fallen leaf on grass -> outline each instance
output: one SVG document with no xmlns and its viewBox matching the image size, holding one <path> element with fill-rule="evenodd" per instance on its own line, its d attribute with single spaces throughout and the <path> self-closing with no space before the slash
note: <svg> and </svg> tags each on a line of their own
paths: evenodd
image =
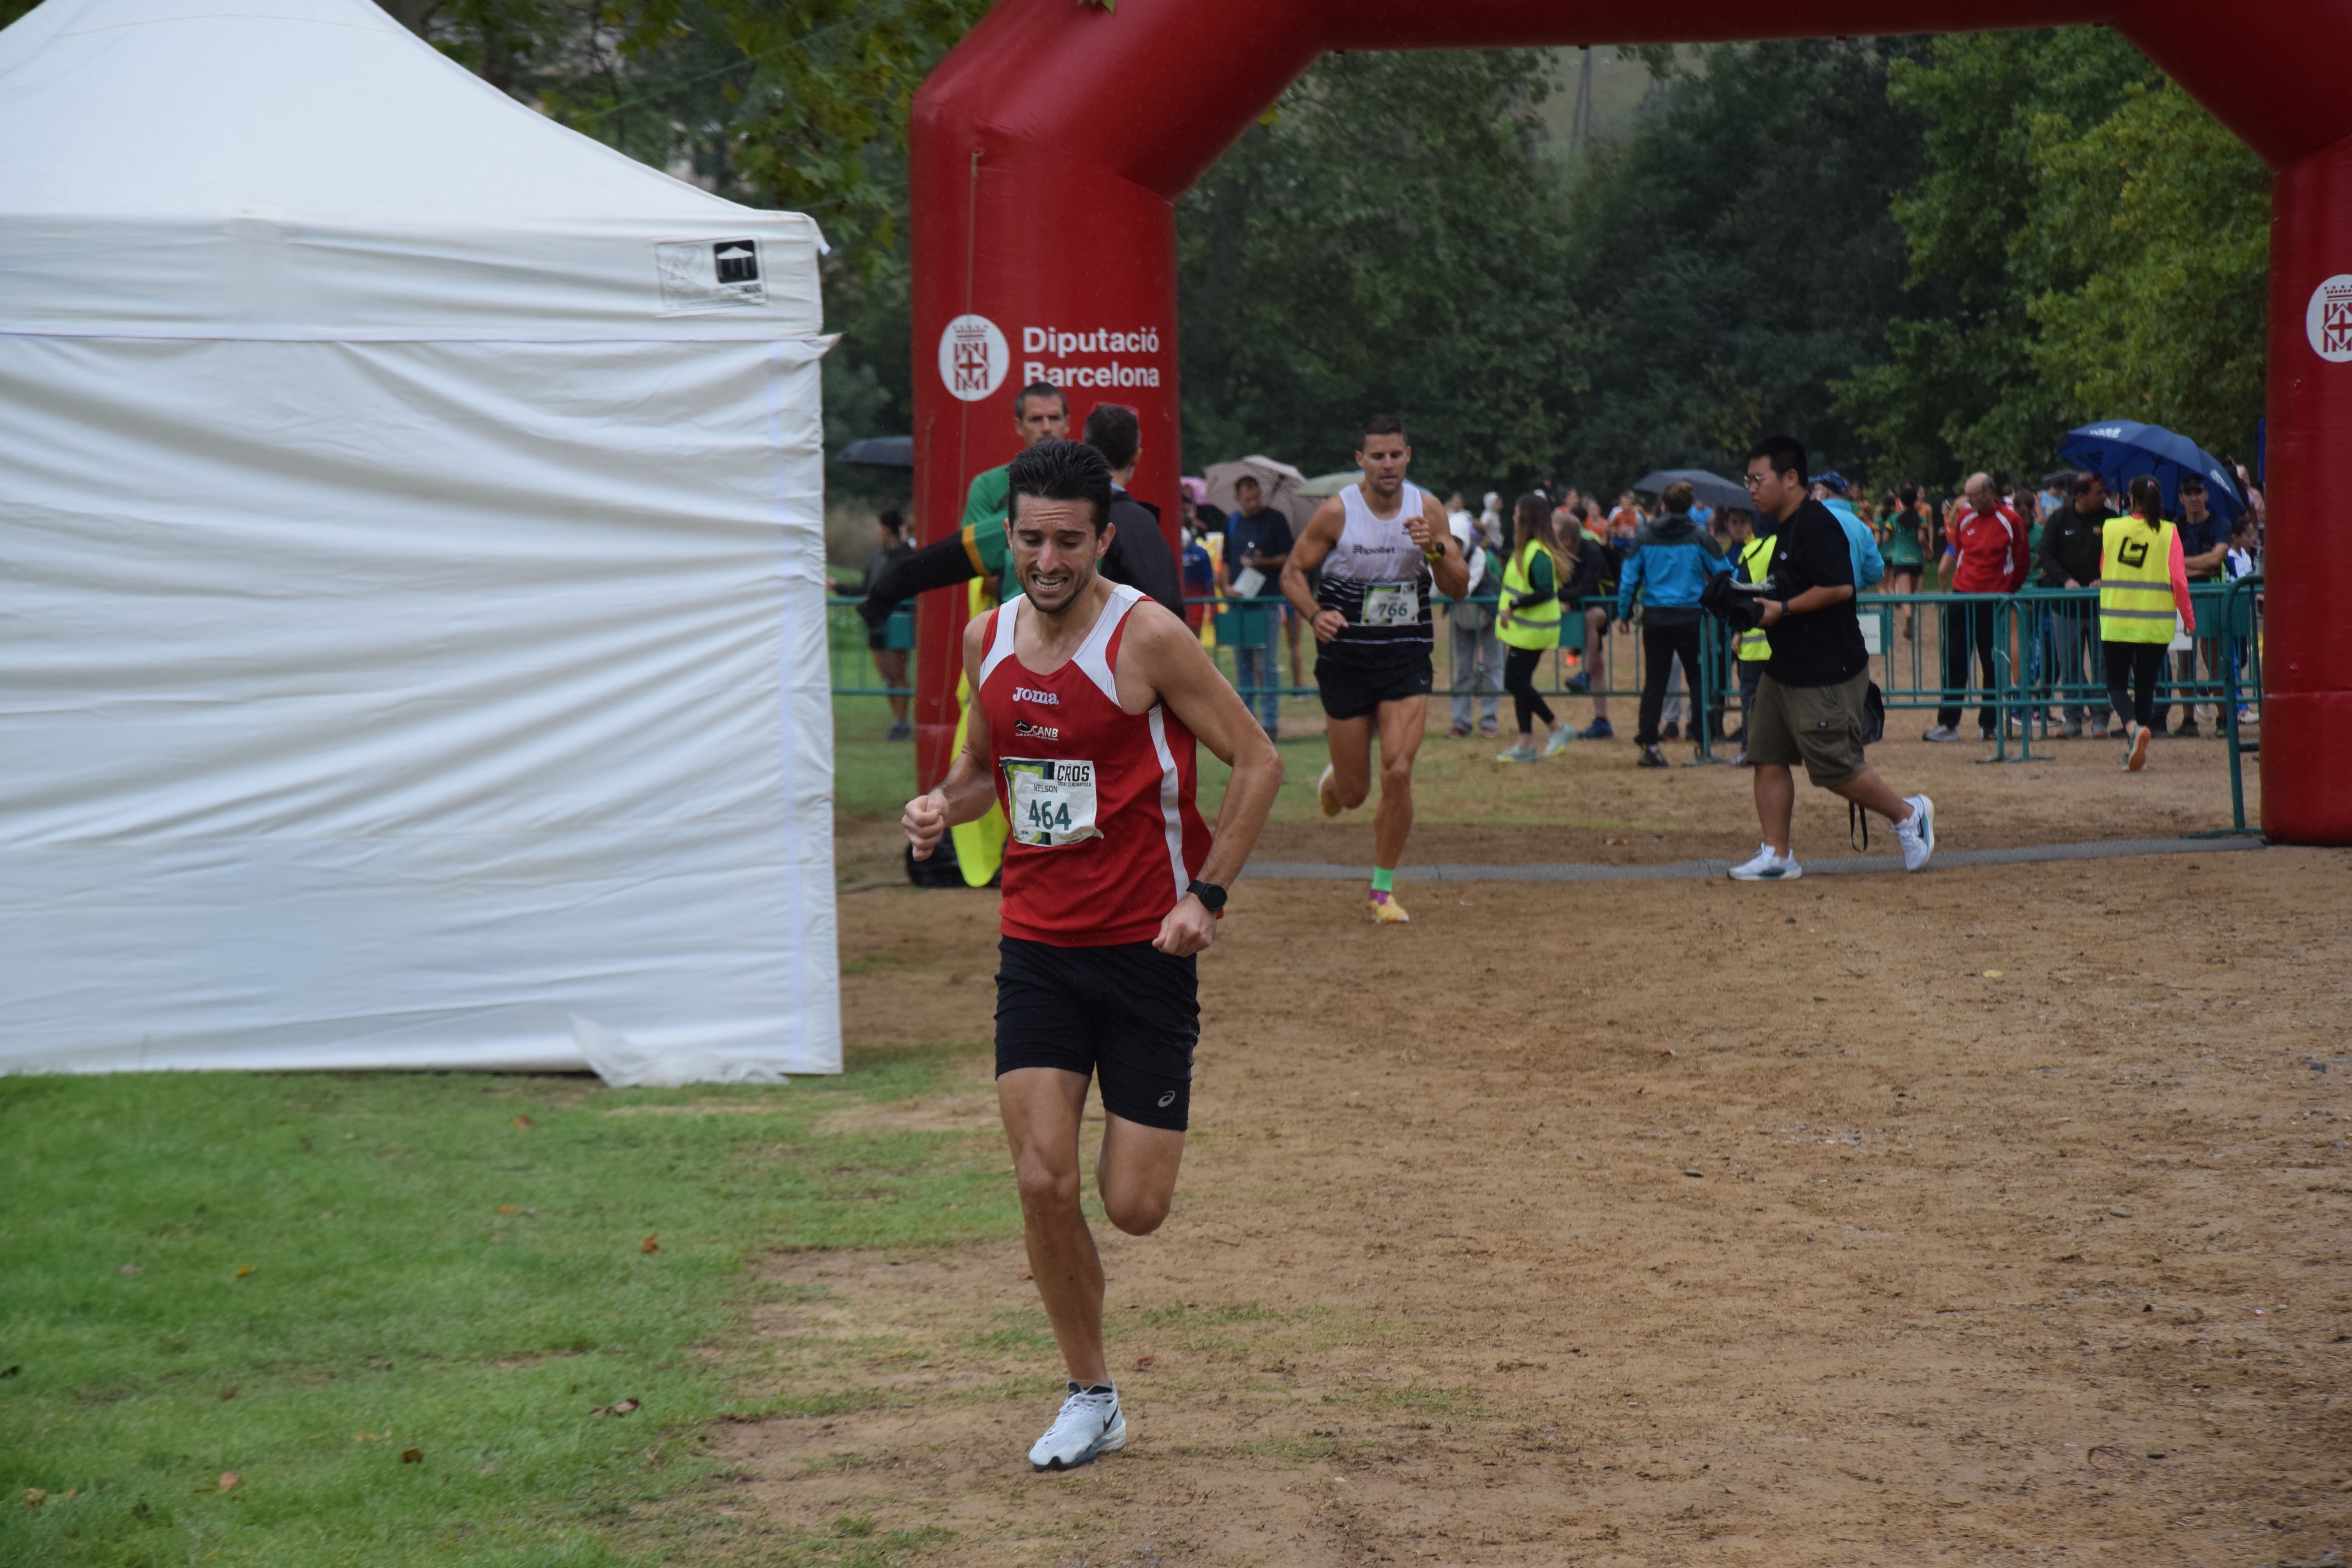
<svg viewBox="0 0 2352 1568">
<path fill-rule="evenodd" d="M 27 1489 L 24 1494 L 24 1506 L 27 1509 L 37 1509 L 47 1501 L 48 1495 L 46 1489 L 36 1488 Z"/>
<path fill-rule="evenodd" d="M 412 1447 L 400 1453 L 400 1462 L 405 1465 L 420 1463 L 425 1456 L 421 1447 Z"/>
<path fill-rule="evenodd" d="M 252 1275 L 255 1271 L 255 1266 L 248 1264 L 241 1264 L 236 1270 L 235 1278 L 243 1279 Z"/>
<path fill-rule="evenodd" d="M 1158 1358 L 1153 1354 L 1149 1354 L 1139 1357 L 1135 1365 L 1135 1369 L 1139 1372 L 1147 1370 L 1155 1364 Z"/>
<path fill-rule="evenodd" d="M 641 1251 L 646 1254 L 653 1254 L 660 1252 L 660 1248 L 655 1235 L 648 1235 L 641 1245 Z"/>
<path fill-rule="evenodd" d="M 535 1209 L 509 1204 L 498 1205 L 494 1212 L 499 1215 L 520 1215 L 525 1216 L 535 1216 Z"/>
<path fill-rule="evenodd" d="M 534 1124 L 532 1118 L 527 1115 L 518 1115 L 512 1119 L 512 1125 L 518 1129 L 530 1130 Z"/>
<path fill-rule="evenodd" d="M 127 1278 L 136 1277 L 143 1271 L 142 1267 L 134 1263 L 126 1263 L 119 1268 L 118 1274 Z"/>
<path fill-rule="evenodd" d="M 227 1492 L 238 1485 L 242 1479 L 239 1473 L 232 1471 L 224 1471 L 219 1478 L 217 1489 L 222 1492 Z"/>
<path fill-rule="evenodd" d="M 595 1408 L 589 1413 L 592 1417 L 614 1416 L 625 1416 L 641 1407 L 641 1402 L 633 1396 L 611 1405 Z"/>
</svg>

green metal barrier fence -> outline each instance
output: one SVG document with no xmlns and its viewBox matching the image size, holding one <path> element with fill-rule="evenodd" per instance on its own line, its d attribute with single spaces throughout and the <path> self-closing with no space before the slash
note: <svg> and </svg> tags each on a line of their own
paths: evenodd
<svg viewBox="0 0 2352 1568">
<path fill-rule="evenodd" d="M 2014 595 L 1866 594 L 1858 604 L 1874 678 L 1888 711 L 1959 710 L 1960 734 L 1969 738 L 1986 709 L 1993 714 L 1991 763 L 2040 760 L 2033 744 L 2072 720 L 2091 731 L 2107 723 L 2108 701 L 2097 630 L 2097 591 L 2032 588 Z M 2261 699 L 2262 578 L 2192 585 L 2198 635 L 2190 649 L 2169 657 L 2158 706 L 2217 707 L 2217 731 L 2228 745 L 2234 832 L 2246 829 L 2242 758 L 2258 752 Z M 1289 625 L 1227 600 L 1192 601 L 1216 632 L 1215 659 L 1255 710 L 1263 695 L 1286 700 L 1313 696 L 1314 638 L 1300 624 L 1297 668 L 1290 663 Z M 1614 618 L 1614 599 L 1595 596 L 1579 608 L 1609 612 L 1584 647 L 1560 648 L 1539 670 L 1537 689 L 1546 696 L 1638 703 L 1647 669 L 1638 628 Z M 1696 747 L 1693 766 L 1712 763 L 1738 688 L 1730 637 L 1722 623 L 1709 616 L 1702 622 L 1700 691 L 1683 694 L 1681 738 Z M 839 696 L 908 695 L 883 684 L 853 597 L 828 599 L 833 691 Z M 1477 720 L 1491 696 L 1506 733 L 1516 726 L 1498 679 L 1456 669 L 1449 599 L 1434 598 L 1438 700 L 1469 696 Z M 1255 621 L 1273 653 L 1275 682 L 1239 682 L 1233 638 Z M 1944 652 L 1958 638 L 1969 651 L 1969 686 L 1947 688 Z M 911 644 L 911 614 L 902 606 L 887 635 L 895 647 Z M 1583 669 L 1587 651 L 1600 653 L 1605 684 L 1593 689 Z M 1979 648 L 1990 653 L 1993 678 L 1986 683 Z M 1619 738 L 1632 740 L 1633 714 L 1628 710 Z M 1469 601 L 1492 609 L 1493 597 Z"/>
</svg>

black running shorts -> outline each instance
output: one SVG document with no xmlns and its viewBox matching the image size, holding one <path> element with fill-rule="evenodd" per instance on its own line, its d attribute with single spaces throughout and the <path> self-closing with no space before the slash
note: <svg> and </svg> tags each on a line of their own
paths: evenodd
<svg viewBox="0 0 2352 1568">
<path fill-rule="evenodd" d="M 1004 935 L 1000 942 L 996 1035 L 996 1073 L 1044 1066 L 1098 1077 L 1102 1105 L 1111 1113 L 1141 1125 L 1181 1131 L 1187 1129 L 1192 1059 L 1199 1035 L 1196 958 L 1170 956 L 1146 942 L 1092 947 L 1060 947 Z"/>
<path fill-rule="evenodd" d="M 1428 655 L 1392 663 L 1360 665 L 1337 661 L 1327 654 L 1317 659 L 1316 678 L 1322 704 L 1329 719 L 1349 720 L 1374 715 L 1381 703 L 1429 695 L 1433 689 L 1433 666 Z"/>
</svg>

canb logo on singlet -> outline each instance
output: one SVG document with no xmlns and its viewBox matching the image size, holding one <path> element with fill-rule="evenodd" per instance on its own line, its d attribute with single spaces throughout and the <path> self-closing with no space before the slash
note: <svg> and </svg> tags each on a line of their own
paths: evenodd
<svg viewBox="0 0 2352 1568">
<path fill-rule="evenodd" d="M 1036 689 L 1015 685 L 1013 694 L 1013 700 L 1048 706 L 1060 706 L 1059 693 Z"/>
<path fill-rule="evenodd" d="M 1014 725 L 1014 732 L 1018 737 L 1059 741 L 1059 728 L 1034 724 L 1024 719 L 1017 719 Z"/>
</svg>

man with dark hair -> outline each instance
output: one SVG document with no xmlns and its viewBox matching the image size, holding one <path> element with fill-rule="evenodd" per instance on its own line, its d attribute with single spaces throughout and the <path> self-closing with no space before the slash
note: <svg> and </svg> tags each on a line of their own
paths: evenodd
<svg viewBox="0 0 2352 1568">
<path fill-rule="evenodd" d="M 1701 593 L 1709 578 L 1729 569 L 1718 546 L 1689 516 L 1695 490 L 1687 481 L 1670 482 L 1661 497 L 1663 515 L 1642 527 L 1622 563 L 1617 605 L 1618 619 L 1631 622 L 1637 593 L 1643 599 L 1642 639 L 1645 665 L 1636 742 L 1642 750 L 1637 765 L 1650 769 L 1670 766 L 1661 748 L 1660 717 L 1673 668 L 1678 659 L 1691 695 L 1693 740 L 1698 740 L 1710 716 L 1700 711 Z"/>
<path fill-rule="evenodd" d="M 2177 487 L 2179 516 L 2175 524 L 2185 553 L 2185 570 L 2192 590 L 2197 584 L 2221 581 L 2231 543 L 2231 530 L 2219 515 L 2210 510 L 2205 480 L 2195 473 L 2182 474 Z M 2192 693 L 2196 684 L 2199 649 L 2203 648 L 2206 668 L 2216 684 L 2220 681 L 2222 641 L 2210 637 L 2200 637 L 2176 657 L 2176 679 Z M 2194 700 L 2182 702 L 2182 723 L 2172 733 L 2186 738 L 2200 734 Z M 2159 701 L 2153 714 L 2157 731 L 2166 730 L 2169 706 Z M 2224 711 L 2217 700 L 2214 708 L 2217 734 L 2223 731 Z"/>
<path fill-rule="evenodd" d="M 1096 1189 L 1108 1220 L 1129 1235 L 1149 1235 L 1167 1218 L 1183 1152 L 1199 1019 L 1196 954 L 1213 945 L 1229 885 L 1241 872 L 1280 786 L 1280 757 L 1182 621 L 1099 574 L 1114 495 L 1110 467 L 1092 447 L 1057 440 L 1033 447 L 1010 465 L 1011 545 L 1019 593 L 966 626 L 961 657 L 974 695 L 965 740 L 941 784 L 908 804 L 901 823 L 916 858 L 928 858 L 948 827 L 1000 806 L 1013 827 L 1003 865 L 996 1029 L 997 1087 L 1022 1204 L 1028 1262 L 1066 1368 L 1067 1392 L 1057 1416 L 1028 1453 L 1035 1470 L 1066 1470 L 1125 1446 L 1128 1432 L 1103 1348 L 1104 1270 L 1081 1205 L 1080 1128 L 1091 1078 L 1098 1077 L 1106 1125 L 1096 1166 Z M 1213 834 L 1196 808 L 1196 741 L 1233 769 Z"/>
<path fill-rule="evenodd" d="M 1225 593 L 1234 603 L 1221 619 L 1219 636 L 1234 648 L 1236 683 L 1247 701 L 1255 700 L 1260 721 L 1270 738 L 1278 738 L 1280 669 L 1281 571 L 1293 543 L 1288 519 L 1281 511 L 1264 506 L 1262 484 L 1246 472 L 1234 481 L 1235 510 L 1223 521 L 1222 564 Z"/>
<path fill-rule="evenodd" d="M 1111 471 L 1114 491 L 1108 520 L 1115 531 L 1102 565 L 1103 574 L 1113 582 L 1139 588 L 1181 620 L 1184 609 L 1180 571 L 1161 529 L 1159 508 L 1133 498 L 1126 489 L 1139 459 L 1141 443 L 1139 420 L 1133 409 L 1117 404 L 1101 404 L 1090 411 L 1084 426 L 1084 443 L 1102 454 Z"/>
<path fill-rule="evenodd" d="M 1744 746 L 1754 773 L 1754 794 L 1764 840 L 1759 855 L 1729 871 L 1734 880 L 1788 881 L 1802 875 L 1790 845 L 1794 793 L 1791 765 L 1801 760 L 1811 782 L 1894 822 L 1906 872 L 1925 867 L 1934 847 L 1933 804 L 1925 795 L 1901 798 L 1865 763 L 1861 732 L 1870 670 L 1856 609 L 1853 555 L 1843 528 L 1821 502 L 1808 497 L 1806 449 L 1790 437 L 1774 436 L 1756 445 L 1748 461 L 1746 481 L 1760 516 L 1777 520 L 1761 611 L 1769 650 Z"/>
<path fill-rule="evenodd" d="M 1405 480 L 1412 453 L 1400 420 L 1379 414 L 1365 421 L 1355 458 L 1364 478 L 1322 503 L 1290 552 L 1282 572 L 1283 594 L 1312 627 L 1319 647 L 1315 676 L 1325 711 L 1329 762 L 1318 784 L 1318 802 L 1326 817 L 1363 804 L 1370 792 L 1371 743 L 1377 731 L 1381 752 L 1381 798 L 1374 820 L 1374 855 L 1369 901 L 1373 920 L 1400 924 L 1409 918 L 1393 896 L 1393 878 L 1412 823 L 1412 776 L 1433 680 L 1432 587 L 1457 600 L 1467 593 L 1468 571 L 1438 499 Z M 1318 584 L 1310 592 L 1307 574 L 1320 568 Z"/>
<path fill-rule="evenodd" d="M 2079 472 L 2069 486 L 2067 504 L 2045 520 L 2040 555 L 2040 584 L 2046 589 L 2084 589 L 2096 587 L 2102 563 L 2102 528 L 2107 517 L 2105 487 L 2099 473 Z M 2099 680 L 2095 601 L 2067 600 L 2052 604 L 2043 625 L 2045 680 L 2062 694 L 2064 734 L 2069 740 L 2084 736 L 2087 705 L 2080 692 L 2084 684 Z M 2093 738 L 2105 739 L 2108 710 L 2103 694 L 2097 700 Z"/>
</svg>

